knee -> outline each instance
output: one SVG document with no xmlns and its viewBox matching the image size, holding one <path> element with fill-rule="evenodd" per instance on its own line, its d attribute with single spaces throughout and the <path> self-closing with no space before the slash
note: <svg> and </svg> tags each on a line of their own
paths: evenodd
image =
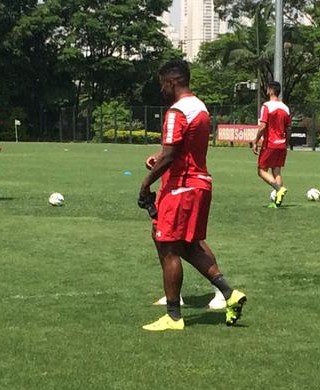
<svg viewBox="0 0 320 390">
<path fill-rule="evenodd" d="M 161 242 L 157 241 L 157 247 L 159 255 L 160 258 L 165 262 L 171 262 L 179 259 L 179 261 L 181 256 L 182 258 L 184 253 L 183 246 L 180 242 Z"/>
</svg>

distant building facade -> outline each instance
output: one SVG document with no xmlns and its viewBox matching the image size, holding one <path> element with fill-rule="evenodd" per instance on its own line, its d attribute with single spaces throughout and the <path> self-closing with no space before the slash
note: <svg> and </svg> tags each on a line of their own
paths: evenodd
<svg viewBox="0 0 320 390">
<path fill-rule="evenodd" d="M 164 24 L 163 31 L 164 33 L 173 44 L 173 46 L 177 48 L 180 47 L 180 37 L 179 33 L 175 27 L 173 25 L 171 21 L 171 17 L 170 12 L 164 12 L 161 18 L 160 19 L 163 24 Z"/>
<path fill-rule="evenodd" d="M 180 0 L 180 41 L 179 45 L 185 53 L 188 60 L 193 60 L 198 54 L 201 43 L 215 40 L 219 34 L 227 33 L 227 22 L 220 20 L 218 14 L 214 12 L 213 0 Z"/>
</svg>

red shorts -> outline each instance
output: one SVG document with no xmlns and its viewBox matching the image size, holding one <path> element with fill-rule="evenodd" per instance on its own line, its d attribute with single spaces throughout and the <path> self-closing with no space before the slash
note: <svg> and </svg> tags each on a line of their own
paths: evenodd
<svg viewBox="0 0 320 390">
<path fill-rule="evenodd" d="M 207 224 L 211 200 L 211 191 L 195 188 L 177 188 L 179 189 L 169 191 L 167 190 L 162 192 L 157 203 L 158 215 L 156 223 L 156 232 L 155 239 L 158 241 L 170 242 L 179 241 L 185 241 L 190 242 L 200 240 L 204 240 L 206 237 Z"/>
<path fill-rule="evenodd" d="M 285 165 L 286 157 L 287 153 L 287 149 L 262 148 L 259 155 L 258 162 L 258 167 L 264 169 L 282 167 Z"/>
</svg>

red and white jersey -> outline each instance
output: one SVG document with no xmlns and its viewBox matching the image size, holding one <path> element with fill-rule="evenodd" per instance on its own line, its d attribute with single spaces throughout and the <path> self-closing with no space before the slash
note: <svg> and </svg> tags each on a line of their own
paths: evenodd
<svg viewBox="0 0 320 390">
<path fill-rule="evenodd" d="M 173 104 L 167 112 L 165 118 L 162 137 L 163 145 L 168 145 L 181 144 L 181 148 L 178 155 L 166 173 L 163 182 L 167 189 L 186 188 L 201 188 L 211 190 L 211 185 L 212 179 L 207 170 L 206 163 L 206 156 L 208 147 L 210 128 L 210 116 L 204 103 L 194 95 L 190 94 L 182 97 L 180 100 Z"/>
<path fill-rule="evenodd" d="M 291 123 L 290 112 L 288 106 L 283 103 L 283 102 L 275 100 L 271 100 L 263 104 L 261 111 L 260 122 L 265 122 L 267 126 L 264 132 L 263 139 L 263 147 L 281 149 L 285 149 L 287 146 L 286 141 L 287 133 L 287 129 Z"/>
</svg>

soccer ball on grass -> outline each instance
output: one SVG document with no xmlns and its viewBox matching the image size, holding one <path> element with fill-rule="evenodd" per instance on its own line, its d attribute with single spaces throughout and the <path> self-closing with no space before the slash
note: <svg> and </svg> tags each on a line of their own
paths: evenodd
<svg viewBox="0 0 320 390">
<path fill-rule="evenodd" d="M 50 205 L 55 206 L 62 206 L 64 203 L 64 197 L 61 193 L 55 192 L 50 195 L 49 200 L 48 200 Z"/>
<path fill-rule="evenodd" d="M 306 194 L 307 195 L 307 199 L 311 201 L 318 201 L 320 198 L 320 191 L 318 189 L 312 188 L 308 190 Z"/>
</svg>

